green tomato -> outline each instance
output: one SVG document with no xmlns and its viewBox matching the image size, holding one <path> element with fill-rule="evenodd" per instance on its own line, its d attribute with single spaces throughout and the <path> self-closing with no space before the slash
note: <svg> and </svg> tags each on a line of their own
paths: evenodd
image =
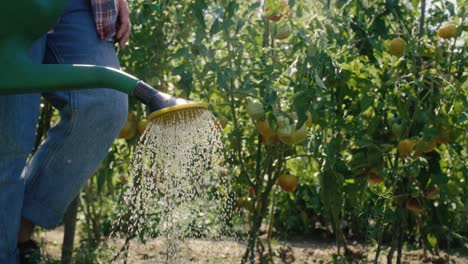
<svg viewBox="0 0 468 264">
<path fill-rule="evenodd" d="M 247 112 L 251 118 L 255 120 L 256 121 L 261 119 L 265 117 L 265 113 L 264 108 L 262 103 L 255 101 L 253 101 L 249 100 L 246 107 Z"/>
</svg>

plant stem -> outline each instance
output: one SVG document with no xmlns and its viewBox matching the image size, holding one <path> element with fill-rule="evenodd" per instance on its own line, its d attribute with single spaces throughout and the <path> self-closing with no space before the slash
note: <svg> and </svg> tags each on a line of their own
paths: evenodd
<svg viewBox="0 0 468 264">
<path fill-rule="evenodd" d="M 271 239 L 273 223 L 274 218 L 274 214 L 275 198 L 277 196 L 273 195 L 271 203 L 270 217 L 270 221 L 267 234 L 267 243 L 270 257 L 271 256 L 273 255 L 271 244 Z"/>
<path fill-rule="evenodd" d="M 385 217 L 388 205 L 388 204 L 386 201 L 383 213 L 381 218 L 381 222 L 378 239 L 378 245 L 376 251 L 375 260 L 374 258 L 374 263 L 377 264 L 378 262 L 379 255 L 381 250 L 382 240 L 382 238 L 384 230 Z"/>
<path fill-rule="evenodd" d="M 397 264 L 400 264 L 401 262 L 402 255 L 403 239 L 403 231 L 404 230 L 400 229 L 398 240 L 398 244 L 397 259 Z"/>
<path fill-rule="evenodd" d="M 78 208 L 78 196 L 73 199 L 73 200 L 68 207 L 64 216 L 64 232 L 62 249 L 61 258 L 61 264 L 68 264 L 72 263 L 72 259 L 74 243 L 75 234 L 76 226 L 76 219 Z"/>
<path fill-rule="evenodd" d="M 257 148 L 256 166 L 255 179 L 256 179 L 254 189 L 255 187 L 255 196 L 258 197 L 260 196 L 262 189 L 263 182 L 262 181 L 263 178 L 261 174 L 261 170 L 262 150 L 262 146 L 261 139 L 262 141 L 262 136 L 260 133 L 256 133 L 258 134 L 257 139 L 258 137 Z"/>
<path fill-rule="evenodd" d="M 400 231 L 400 221 L 396 221 L 396 224 L 393 231 L 392 236 L 391 246 L 389 252 L 387 256 L 387 264 L 391 264 L 393 259 L 393 255 L 396 247 L 397 245 L 398 234 Z"/>
<path fill-rule="evenodd" d="M 422 37 L 424 36 L 425 32 L 424 26 L 425 20 L 426 0 L 421 0 L 420 18 L 419 23 L 418 45 L 418 50 L 421 45 Z M 419 72 L 421 68 L 422 62 L 422 58 L 419 54 L 417 62 L 417 70 L 416 77 L 419 77 Z"/>
</svg>

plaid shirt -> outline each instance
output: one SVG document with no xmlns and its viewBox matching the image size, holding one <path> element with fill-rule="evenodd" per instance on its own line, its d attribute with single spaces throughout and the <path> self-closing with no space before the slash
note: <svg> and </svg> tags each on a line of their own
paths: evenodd
<svg viewBox="0 0 468 264">
<path fill-rule="evenodd" d="M 112 39 L 116 32 L 116 24 L 118 15 L 117 6 L 116 0 L 90 0 L 95 21 L 96 25 L 97 32 L 100 38 L 104 40 L 112 40 Z"/>
</svg>

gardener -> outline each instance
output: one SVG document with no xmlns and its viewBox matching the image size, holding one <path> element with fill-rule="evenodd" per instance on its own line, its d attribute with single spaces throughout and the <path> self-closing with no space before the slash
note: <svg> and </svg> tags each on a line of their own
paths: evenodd
<svg viewBox="0 0 468 264">
<path fill-rule="evenodd" d="M 18 262 L 18 254 L 20 263 L 34 263 L 30 255 L 39 248 L 30 238 L 35 224 L 48 229 L 55 227 L 66 208 L 94 172 L 104 157 L 127 117 L 127 95 L 111 89 L 90 89 L 85 90 L 45 93 L 41 95 L 60 112 L 61 121 L 49 130 L 47 137 L 27 166 L 26 161 L 34 144 L 41 94 L 0 96 L 0 264 L 13 264 Z M 68 0 L 65 10 L 54 29 L 35 43 L 29 54 L 35 63 L 56 64 L 92 64 L 119 68 L 119 62 L 113 45 L 115 41 L 123 49 L 130 35 L 130 24 L 127 0 Z"/>
</svg>

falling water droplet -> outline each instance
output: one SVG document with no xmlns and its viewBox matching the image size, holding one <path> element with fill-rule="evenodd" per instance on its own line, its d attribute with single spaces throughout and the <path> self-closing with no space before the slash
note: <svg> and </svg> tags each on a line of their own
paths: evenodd
<svg viewBox="0 0 468 264">
<path fill-rule="evenodd" d="M 197 238 L 220 241 L 232 236 L 227 223 L 232 219 L 232 211 L 226 208 L 232 198 L 229 175 L 223 165 L 223 153 L 222 134 L 214 116 L 208 111 L 200 109 L 178 112 L 152 120 L 141 138 L 133 161 L 132 180 L 123 199 L 125 209 L 118 212 L 118 216 L 113 225 L 114 232 L 122 234 L 128 238 L 157 236 L 165 238 L 166 258 L 165 263 L 182 263 L 178 255 L 178 246 L 186 240 Z"/>
</svg>

